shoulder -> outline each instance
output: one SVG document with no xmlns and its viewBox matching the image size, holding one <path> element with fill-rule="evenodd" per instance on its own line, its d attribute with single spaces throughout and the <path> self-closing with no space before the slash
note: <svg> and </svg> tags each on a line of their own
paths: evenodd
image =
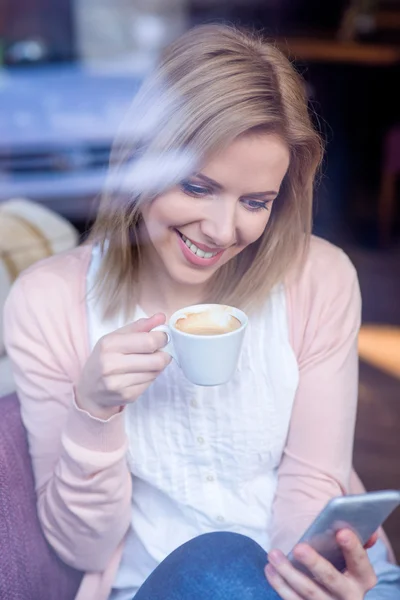
<svg viewBox="0 0 400 600">
<path fill-rule="evenodd" d="M 66 297 L 75 296 L 77 300 L 85 286 L 86 273 L 90 262 L 92 246 L 88 245 L 84 245 L 63 253 L 58 254 L 40 261 L 23 271 L 14 283 L 12 287 L 11 294 L 14 298 L 20 295 L 29 295 L 29 299 L 32 300 L 39 296 L 44 303 L 48 299 L 54 301 L 57 297 L 61 303 Z"/>
<path fill-rule="evenodd" d="M 38 262 L 22 272 L 13 285 L 6 301 L 4 309 L 4 326 L 6 338 L 13 337 L 14 333 L 26 332 L 36 324 L 42 332 L 47 331 L 50 335 L 53 330 L 65 329 L 68 322 L 68 328 L 73 328 L 79 322 L 85 300 L 86 290 L 86 275 L 91 257 L 91 246 L 84 245 L 70 251 L 56 255 Z"/>
<path fill-rule="evenodd" d="M 39 278 L 42 283 L 63 282 L 70 284 L 76 283 L 86 276 L 87 269 L 90 262 L 92 249 L 92 245 L 83 245 L 68 251 L 67 251 L 39 261 L 23 271 L 17 280 L 16 284 L 23 282 L 24 287 L 34 285 Z"/>
<path fill-rule="evenodd" d="M 334 285 L 336 281 L 342 280 L 354 280 L 357 276 L 355 268 L 348 256 L 343 250 L 329 242 L 318 237 L 312 235 L 304 266 L 299 274 L 298 283 L 308 284 L 312 283 L 319 286 L 328 293 L 330 289 L 330 283 Z"/>
<path fill-rule="evenodd" d="M 353 287 L 358 283 L 356 270 L 350 259 L 343 250 L 327 241 L 312 235 L 306 256 L 303 264 L 291 273 L 287 280 L 287 290 L 290 295 L 298 297 L 299 301 L 303 296 L 311 296 L 326 299 L 340 295 L 342 291 L 349 286 Z"/>
<path fill-rule="evenodd" d="M 359 326 L 361 315 L 361 299 L 356 269 L 345 252 L 336 246 L 320 238 L 312 236 L 305 260 L 302 266 L 291 273 L 286 282 L 286 291 L 289 326 L 292 340 L 296 346 L 307 328 L 312 323 L 319 328 L 326 323 L 344 319 L 353 323 L 354 329 Z"/>
</svg>

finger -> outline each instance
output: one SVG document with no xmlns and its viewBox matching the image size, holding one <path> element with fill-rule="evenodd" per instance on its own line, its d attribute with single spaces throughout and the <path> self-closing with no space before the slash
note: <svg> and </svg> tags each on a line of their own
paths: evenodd
<svg viewBox="0 0 400 600">
<path fill-rule="evenodd" d="M 269 553 L 268 557 L 270 564 L 289 587 L 292 590 L 301 598 L 312 598 L 315 600 L 330 600 L 328 594 L 315 582 L 294 567 L 281 551 L 277 550 L 274 550 Z M 269 565 L 266 570 L 266 574 L 270 569 Z"/>
<path fill-rule="evenodd" d="M 373 588 L 376 584 L 377 579 L 373 568 L 371 564 L 367 553 L 356 534 L 350 530 L 346 529 L 340 531 L 336 537 L 337 541 L 341 548 L 346 561 L 347 570 L 350 575 L 363 584 L 363 589 L 366 591 Z"/>
<path fill-rule="evenodd" d="M 114 392 L 118 394 L 123 394 L 124 390 L 128 388 L 147 383 L 152 381 L 160 375 L 160 371 L 142 371 L 144 372 L 132 373 L 128 373 L 120 375 L 112 375 L 106 378 L 106 387 L 108 391 Z"/>
<path fill-rule="evenodd" d="M 157 313 L 152 316 L 148 318 L 143 318 L 128 324 L 118 330 L 117 329 L 118 333 L 127 334 L 135 333 L 150 332 L 154 328 L 160 325 L 165 323 L 166 319 L 165 314 L 161 313 Z"/>
<path fill-rule="evenodd" d="M 344 574 L 339 571 L 327 560 L 315 551 L 312 547 L 307 544 L 301 543 L 296 546 L 293 551 L 294 557 L 309 570 L 316 582 L 331 594 L 339 598 L 345 598 L 348 593 L 349 583 Z"/>
<path fill-rule="evenodd" d="M 364 546 L 365 549 L 368 549 L 374 546 L 378 540 L 379 536 L 379 535 L 378 531 L 371 536 Z"/>
<path fill-rule="evenodd" d="M 130 401 L 134 396 L 136 398 L 143 392 L 138 389 L 143 386 L 143 391 L 159 376 L 159 372 L 147 372 L 145 373 L 126 374 L 121 376 L 112 376 L 107 379 L 107 386 L 103 393 L 105 397 L 105 403 L 113 395 L 117 396 L 118 400 Z"/>
<path fill-rule="evenodd" d="M 137 399 L 147 388 L 160 374 L 157 372 L 150 372 L 146 373 L 142 373 L 133 375 L 130 379 L 126 379 L 126 385 L 120 390 L 120 394 L 122 398 L 126 401 L 130 401 L 133 399 Z"/>
<path fill-rule="evenodd" d="M 115 382 L 112 377 L 108 379 L 107 386 L 105 390 L 100 394 L 100 398 L 104 407 L 121 406 L 134 401 L 143 394 L 152 382 L 159 376 L 159 372 L 146 372 L 148 373 L 127 374 L 122 376 L 118 376 L 118 381 Z"/>
<path fill-rule="evenodd" d="M 99 342 L 105 355 L 112 353 L 132 355 L 137 354 L 151 354 L 164 347 L 167 342 L 167 337 L 165 333 L 159 331 L 153 332 L 134 332 L 130 334 L 121 334 L 119 331 L 104 337 Z"/>
<path fill-rule="evenodd" d="M 271 586 L 279 595 L 282 600 L 303 600 L 288 584 L 284 579 L 270 563 L 265 569 L 266 578 Z"/>
<path fill-rule="evenodd" d="M 115 354 L 115 353 L 105 356 L 103 363 L 103 373 L 105 377 L 116 375 L 130 374 L 153 371 L 156 372 L 162 372 L 172 360 L 170 355 L 165 352 L 157 351 L 151 354 Z"/>
</svg>

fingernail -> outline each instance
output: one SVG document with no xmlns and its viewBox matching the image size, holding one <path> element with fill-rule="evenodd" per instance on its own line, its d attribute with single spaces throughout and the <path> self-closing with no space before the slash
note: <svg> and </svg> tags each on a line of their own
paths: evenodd
<svg viewBox="0 0 400 600">
<path fill-rule="evenodd" d="M 308 549 L 303 546 L 298 546 L 297 548 L 296 546 L 294 553 L 296 558 L 300 559 L 301 560 L 303 559 L 307 559 L 308 555 Z"/>
<path fill-rule="evenodd" d="M 346 532 L 341 532 L 339 538 L 340 536 L 340 542 L 346 545 L 350 543 L 351 541 L 351 536 Z"/>
<path fill-rule="evenodd" d="M 281 564 L 284 560 L 285 558 L 283 554 L 278 550 L 273 550 L 273 551 L 269 553 L 268 557 L 269 561 L 276 565 L 277 565 Z"/>
<path fill-rule="evenodd" d="M 266 570 L 269 576 L 274 577 L 277 575 L 277 572 L 275 568 L 270 564 L 268 564 L 266 568 Z"/>
</svg>

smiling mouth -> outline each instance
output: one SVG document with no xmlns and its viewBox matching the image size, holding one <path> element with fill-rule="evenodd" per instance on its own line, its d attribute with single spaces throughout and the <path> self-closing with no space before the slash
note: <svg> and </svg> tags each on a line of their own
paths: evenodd
<svg viewBox="0 0 400 600">
<path fill-rule="evenodd" d="M 220 251 L 212 252 L 206 252 L 197 247 L 192 241 L 180 232 L 176 230 L 179 235 L 185 244 L 192 253 L 197 256 L 201 258 L 209 259 L 214 257 L 222 252 L 220 249 Z"/>
</svg>

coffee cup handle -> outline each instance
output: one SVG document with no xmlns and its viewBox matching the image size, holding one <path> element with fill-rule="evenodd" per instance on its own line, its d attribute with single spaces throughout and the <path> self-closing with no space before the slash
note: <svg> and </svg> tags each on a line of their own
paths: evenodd
<svg viewBox="0 0 400 600">
<path fill-rule="evenodd" d="M 167 353 L 178 363 L 179 366 L 179 361 L 176 354 L 175 349 L 174 350 L 172 339 L 170 327 L 167 325 L 159 325 L 152 329 L 151 331 L 160 331 L 166 334 L 167 338 L 167 342 L 165 346 L 160 350 Z"/>
</svg>

